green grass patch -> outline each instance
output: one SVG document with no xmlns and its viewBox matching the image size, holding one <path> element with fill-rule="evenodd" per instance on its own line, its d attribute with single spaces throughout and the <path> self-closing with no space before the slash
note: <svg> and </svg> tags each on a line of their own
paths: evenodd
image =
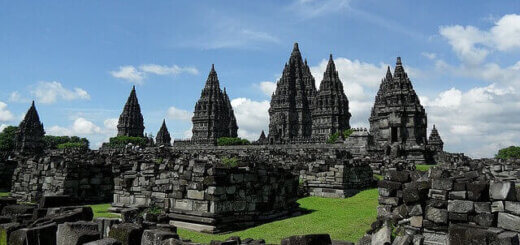
<svg viewBox="0 0 520 245">
<path fill-rule="evenodd" d="M 94 218 L 102 217 L 109 218 L 118 218 L 121 216 L 118 214 L 112 213 L 108 211 L 108 207 L 109 209 L 111 206 L 111 204 L 95 204 L 93 205 L 87 205 L 90 206 L 92 209 L 94 214 Z"/>
<path fill-rule="evenodd" d="M 416 166 L 416 170 L 423 171 L 427 171 L 431 168 L 437 165 L 425 165 L 417 164 L 419 165 L 414 165 Z"/>
<path fill-rule="evenodd" d="M 0 197 L 8 197 L 10 194 L 10 192 L 0 192 Z"/>
<path fill-rule="evenodd" d="M 373 174 L 373 177 L 378 180 L 383 180 L 383 176 L 378 174 Z"/>
<path fill-rule="evenodd" d="M 300 207 L 313 212 L 304 215 L 264 224 L 241 231 L 219 235 L 200 233 L 179 228 L 178 231 L 179 236 L 184 239 L 190 239 L 195 242 L 204 243 L 208 243 L 212 240 L 224 240 L 231 236 L 239 236 L 243 239 L 247 238 L 260 239 L 265 239 L 267 244 L 280 244 L 281 239 L 294 235 L 328 233 L 333 240 L 346 240 L 354 242 L 358 241 L 370 227 L 371 223 L 376 220 L 376 209 L 378 202 L 378 189 L 370 189 L 361 192 L 352 197 L 344 199 L 312 197 L 308 197 L 298 200 Z"/>
</svg>

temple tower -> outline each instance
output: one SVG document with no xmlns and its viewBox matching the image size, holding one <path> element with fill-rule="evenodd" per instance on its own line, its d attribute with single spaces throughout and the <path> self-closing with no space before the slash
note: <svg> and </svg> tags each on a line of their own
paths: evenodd
<svg viewBox="0 0 520 245">
<path fill-rule="evenodd" d="M 286 63 L 281 77 L 278 81 L 276 90 L 272 95 L 269 113 L 270 117 L 269 132 L 269 143 L 284 143 L 296 138 L 310 138 L 312 134 L 312 102 L 316 94 L 315 81 L 306 62 L 303 61 L 299 48 L 296 42 L 288 62 Z"/>
<path fill-rule="evenodd" d="M 437 129 L 436 128 L 434 124 L 428 140 L 428 145 L 431 147 L 429 148 L 433 150 L 436 152 L 442 152 L 443 150 L 443 144 L 444 144 L 439 134 Z"/>
<path fill-rule="evenodd" d="M 192 133 L 193 131 L 192 141 L 201 144 L 215 144 L 217 139 L 221 137 L 236 137 L 238 128 L 236 124 L 236 120 L 227 93 L 222 92 L 220 88 L 218 77 L 213 64 L 207 79 L 204 89 L 202 90 L 200 99 L 197 101 L 192 119 L 193 126 Z"/>
<path fill-rule="evenodd" d="M 157 134 L 156 139 L 156 145 L 159 146 L 171 146 L 171 137 L 166 125 L 165 121 L 164 119 L 161 127 Z"/>
<path fill-rule="evenodd" d="M 129 96 L 122 112 L 119 118 L 118 125 L 117 124 L 118 132 L 117 136 L 144 137 L 144 129 L 143 118 L 138 100 L 136 95 L 135 86 L 133 86 L 132 90 Z"/>
<path fill-rule="evenodd" d="M 390 144 L 399 143 L 408 146 L 426 145 L 427 116 L 423 107 L 420 103 L 419 99 L 402 65 L 400 57 L 397 57 L 396 66 L 392 77 L 389 66 L 386 75 L 382 80 L 379 90 L 377 93 L 369 121 L 370 123 L 370 131 L 374 138 L 374 142 L 380 146 Z"/>
<path fill-rule="evenodd" d="M 312 136 L 321 139 L 327 139 L 332 134 L 346 130 L 351 128 L 349 122 L 351 115 L 349 112 L 349 102 L 344 92 L 343 85 L 339 78 L 332 56 L 330 55 L 327 67 L 322 80 L 320 87 L 314 100 L 312 115 Z"/>
<path fill-rule="evenodd" d="M 45 133 L 43 125 L 40 121 L 38 113 L 36 109 L 34 101 L 33 101 L 24 118 L 19 125 L 18 131 L 16 132 L 15 141 L 15 147 L 16 151 L 21 152 L 41 152 L 44 148 L 44 144 L 43 137 Z"/>
</svg>

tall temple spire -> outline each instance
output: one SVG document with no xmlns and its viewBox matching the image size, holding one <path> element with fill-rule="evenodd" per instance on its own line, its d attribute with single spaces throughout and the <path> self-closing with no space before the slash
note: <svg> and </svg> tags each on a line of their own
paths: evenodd
<svg viewBox="0 0 520 245">
<path fill-rule="evenodd" d="M 24 118 L 19 125 L 15 138 L 15 149 L 20 152 L 39 152 L 43 150 L 44 146 L 43 137 L 45 133 L 43 125 L 40 121 L 38 113 L 36 109 L 34 101 L 32 103 L 26 114 Z"/>
<path fill-rule="evenodd" d="M 161 146 L 171 146 L 171 137 L 166 125 L 165 120 L 164 118 L 160 129 L 157 134 L 156 139 L 156 145 Z"/>
<path fill-rule="evenodd" d="M 312 133 L 312 119 L 311 115 L 312 109 L 312 102 L 317 92 L 314 79 L 307 64 L 303 61 L 298 44 L 299 43 L 295 43 L 288 62 L 285 65 L 281 77 L 278 81 L 276 90 L 271 99 L 271 105 L 269 111 L 270 118 L 269 135 L 269 141 L 272 143 L 284 143 L 293 140 L 306 138 L 310 138 Z"/>
<path fill-rule="evenodd" d="M 344 92 L 343 86 L 336 69 L 332 54 L 331 54 L 325 71 L 323 77 L 320 87 L 314 100 L 312 115 L 312 136 L 317 139 L 326 140 L 331 134 L 340 133 L 350 128 L 349 122 L 351 115 L 349 112 L 349 102 Z"/>
<path fill-rule="evenodd" d="M 444 144 L 439 134 L 437 129 L 436 128 L 434 124 L 428 140 L 428 144 L 433 151 L 439 152 L 443 151 L 443 144 Z"/>
<path fill-rule="evenodd" d="M 192 141 L 201 144 L 215 144 L 217 139 L 221 137 L 236 137 L 238 128 L 236 125 L 236 120 L 227 94 L 220 89 L 219 80 L 213 64 L 212 66 L 205 85 L 201 93 L 201 96 L 195 106 L 194 114 L 192 118 L 193 127 L 192 132 L 193 132 Z"/>
<path fill-rule="evenodd" d="M 144 122 L 139 103 L 137 97 L 135 87 L 134 85 L 133 87 L 122 112 L 119 118 L 118 125 L 117 124 L 118 132 L 118 136 L 144 137 Z"/>
<path fill-rule="evenodd" d="M 375 142 L 379 145 L 398 143 L 411 147 L 421 145 L 425 145 L 427 142 L 426 138 L 427 118 L 425 110 L 421 104 L 409 78 L 404 70 L 400 56 L 396 60 L 396 66 L 392 77 L 389 67 L 385 76 L 377 93 L 374 105 L 371 111 L 370 122 L 370 131 L 374 137 Z"/>
</svg>

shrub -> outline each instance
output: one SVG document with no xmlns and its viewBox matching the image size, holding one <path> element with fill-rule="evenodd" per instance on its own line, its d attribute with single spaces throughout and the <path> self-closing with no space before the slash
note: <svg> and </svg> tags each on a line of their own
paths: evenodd
<svg viewBox="0 0 520 245">
<path fill-rule="evenodd" d="M 88 139 L 75 136 L 70 137 L 68 136 L 59 136 L 46 135 L 43 139 L 46 148 L 51 149 L 64 149 L 62 148 L 58 148 L 59 145 L 61 145 L 69 143 L 80 143 L 76 145 L 82 144 L 84 146 L 81 146 L 87 148 L 89 147 L 89 143 Z M 64 147 L 70 147 L 74 148 L 73 144 Z"/>
<path fill-rule="evenodd" d="M 68 143 L 64 143 L 57 145 L 57 149 L 87 149 L 88 147 L 89 146 L 82 142 L 66 142 Z"/>
<path fill-rule="evenodd" d="M 112 147 L 123 147 L 130 143 L 134 145 L 138 145 L 143 147 L 147 145 L 148 141 L 148 139 L 140 137 L 120 136 L 116 136 L 118 137 L 114 137 L 110 138 L 109 142 L 107 145 L 107 146 Z"/>
<path fill-rule="evenodd" d="M 348 129 L 343 131 L 343 136 L 345 139 L 349 137 L 354 131 L 353 129 Z"/>
<path fill-rule="evenodd" d="M 327 138 L 327 143 L 330 144 L 332 144 L 336 142 L 340 135 L 339 132 L 337 132 L 335 133 L 330 135 L 328 139 Z"/>
<path fill-rule="evenodd" d="M 13 151 L 15 147 L 15 138 L 18 127 L 14 126 L 7 126 L 0 134 L 0 151 L 7 153 L 9 153 Z"/>
<path fill-rule="evenodd" d="M 250 143 L 247 139 L 243 139 L 236 137 L 222 137 L 217 139 L 217 144 L 218 146 L 237 145 L 249 145 Z"/>
<path fill-rule="evenodd" d="M 222 159 L 222 165 L 224 165 L 224 166 L 232 168 L 233 167 L 237 167 L 238 165 L 238 159 L 235 157 L 230 158 L 224 157 Z"/>
<path fill-rule="evenodd" d="M 520 158 L 520 147 L 518 146 L 509 146 L 511 147 L 504 148 L 499 150 L 495 157 L 501 159 L 509 159 L 513 158 L 518 159 Z"/>
</svg>

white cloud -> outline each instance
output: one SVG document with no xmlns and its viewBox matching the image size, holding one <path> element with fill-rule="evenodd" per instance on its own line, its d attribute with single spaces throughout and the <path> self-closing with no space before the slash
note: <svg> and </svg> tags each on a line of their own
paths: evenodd
<svg viewBox="0 0 520 245">
<path fill-rule="evenodd" d="M 188 130 L 184 131 L 183 135 L 184 137 L 184 139 L 190 139 L 192 136 L 193 135 L 192 128 L 191 128 Z"/>
<path fill-rule="evenodd" d="M 193 67 L 180 67 L 176 65 L 170 66 L 172 67 L 153 64 L 145 64 L 147 65 L 142 65 L 139 67 L 142 72 L 146 73 L 150 73 L 158 75 L 175 75 L 183 73 L 187 73 L 195 75 L 199 73 L 197 69 Z"/>
<path fill-rule="evenodd" d="M 118 68 L 120 69 L 115 71 L 110 71 L 110 73 L 113 77 L 122 79 L 139 84 L 143 84 L 144 74 L 142 71 L 138 71 L 134 66 L 122 66 Z"/>
<path fill-rule="evenodd" d="M 268 131 L 269 117 L 268 111 L 270 104 L 268 100 L 262 101 L 254 101 L 250 99 L 246 98 L 234 98 L 231 102 L 239 128 L 238 132 L 238 136 L 244 138 L 251 140 L 257 140 L 262 130 Z"/>
<path fill-rule="evenodd" d="M 65 88 L 60 82 L 55 81 L 51 82 L 40 82 L 30 91 L 33 96 L 35 96 L 38 102 L 48 104 L 56 102 L 59 99 L 68 100 L 66 101 L 77 100 L 90 100 L 90 95 L 83 89 L 79 88 L 75 88 L 72 90 Z"/>
<path fill-rule="evenodd" d="M 423 52 L 420 54 L 431 60 L 434 60 L 437 56 L 435 53 Z"/>
<path fill-rule="evenodd" d="M 0 121 L 10 121 L 14 119 L 14 117 L 12 113 L 7 109 L 7 104 L 3 102 L 0 101 Z"/>
<path fill-rule="evenodd" d="M 1 132 L 10 125 L 5 124 L 1 124 L 0 127 L 0 132 Z"/>
<path fill-rule="evenodd" d="M 30 101 L 29 99 L 24 97 L 17 91 L 13 91 L 9 96 L 9 100 L 10 102 L 14 102 L 25 103 Z"/>
<path fill-rule="evenodd" d="M 265 95 L 270 96 L 275 92 L 277 84 L 275 83 L 277 82 L 263 81 L 261 82 L 260 82 L 258 86 Z"/>
<path fill-rule="evenodd" d="M 169 108 L 167 112 L 167 117 L 170 119 L 184 121 L 190 121 L 193 115 L 193 113 L 182 109 L 177 108 L 173 106 Z"/>
<path fill-rule="evenodd" d="M 83 117 L 79 117 L 74 119 L 71 125 L 67 126 L 61 126 L 55 125 L 45 129 L 48 135 L 65 136 L 75 136 L 84 137 L 88 138 L 91 143 L 91 148 L 99 148 L 103 142 L 108 142 L 110 137 L 114 137 L 117 133 L 117 126 L 118 118 L 110 118 L 103 121 L 103 125 L 99 126 L 95 123 Z"/>
<path fill-rule="evenodd" d="M 496 22 L 493 27 L 486 31 L 473 26 L 460 26 L 462 25 L 444 26 L 440 27 L 439 31 L 442 36 L 446 38 L 459 58 L 466 64 L 473 65 L 480 64 L 493 50 L 506 51 L 520 49 L 520 43 L 516 40 L 520 40 L 520 15 L 513 14 L 509 15 L 505 15 Z"/>
<path fill-rule="evenodd" d="M 289 6 L 289 11 L 295 11 L 305 18 L 309 18 L 316 17 L 331 13 L 338 12 L 342 11 L 349 7 L 350 0 L 297 0 Z"/>
</svg>

